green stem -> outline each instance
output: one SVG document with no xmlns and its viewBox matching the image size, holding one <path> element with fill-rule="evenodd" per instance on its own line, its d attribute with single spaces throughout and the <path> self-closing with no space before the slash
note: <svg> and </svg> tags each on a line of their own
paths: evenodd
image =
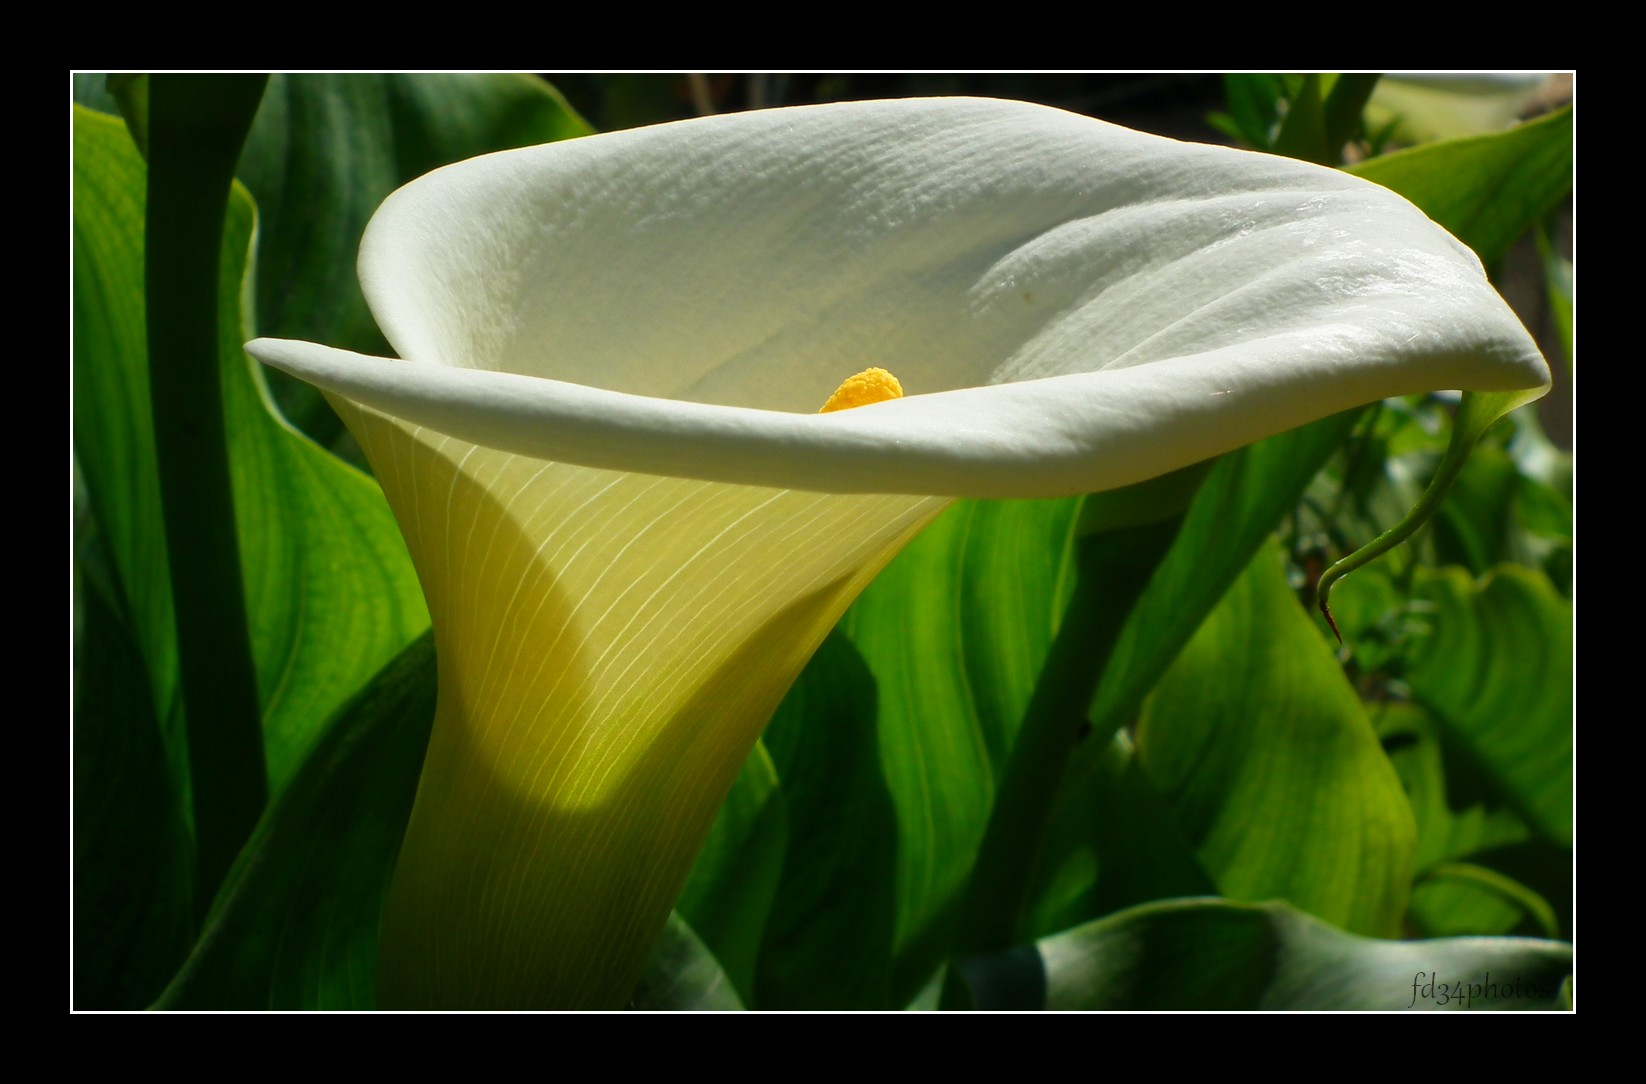
<svg viewBox="0 0 1646 1084">
<path fill-rule="evenodd" d="M 147 337 L 152 407 L 177 632 L 181 691 L 187 730 L 197 856 L 197 901 L 203 910 L 260 816 L 268 794 L 255 670 L 248 637 L 219 374 L 219 268 L 224 218 L 235 165 L 268 77 L 260 75 L 150 76 L 145 264 Z"/>
<path fill-rule="evenodd" d="M 1344 146 L 1354 135 L 1366 105 L 1380 77 L 1380 73 L 1343 73 L 1338 76 L 1324 104 L 1324 124 L 1327 149 L 1333 160 L 1327 164 L 1341 164 Z"/>
<path fill-rule="evenodd" d="M 1448 446 L 1437 471 L 1418 503 L 1408 515 L 1364 547 L 1335 563 L 1322 574 L 1317 587 L 1318 607 L 1341 644 L 1342 636 L 1329 607 L 1329 595 L 1334 585 L 1345 576 L 1382 556 L 1411 537 L 1431 518 L 1467 461 L 1469 454 L 1483 434 L 1503 416 L 1526 400 L 1528 393 L 1483 393 L 1465 392 L 1456 414 Z"/>
<path fill-rule="evenodd" d="M 1080 550 L 1075 592 L 1038 679 L 1002 778 L 967 891 L 966 904 L 954 947 L 956 956 L 1005 950 L 1015 943 L 1031 900 L 1034 872 L 1061 781 L 1071 758 L 1090 729 L 1087 710 L 1128 616 L 1154 568 L 1164 557 L 1181 522 L 1181 515 L 1162 522 L 1106 532 L 1087 540 Z"/>
</svg>

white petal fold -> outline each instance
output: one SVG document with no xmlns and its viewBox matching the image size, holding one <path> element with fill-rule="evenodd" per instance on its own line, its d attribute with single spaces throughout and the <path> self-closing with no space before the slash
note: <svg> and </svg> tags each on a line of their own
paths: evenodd
<svg viewBox="0 0 1646 1084">
<path fill-rule="evenodd" d="M 394 194 L 370 223 L 359 266 L 374 314 L 402 360 L 366 358 L 310 344 L 258 340 L 256 357 L 383 412 L 487 447 L 586 466 L 814 491 L 1001 497 L 1059 495 L 1128 485 L 1377 397 L 1442 388 L 1540 393 L 1548 367 L 1466 249 L 1392 192 L 1337 172 L 1270 156 L 1168 141 L 1044 107 L 988 100 L 936 99 L 823 106 L 716 117 L 488 156 L 434 172 Z M 872 365 L 898 374 L 908 398 L 820 417 L 814 413 L 842 378 Z"/>
</svg>

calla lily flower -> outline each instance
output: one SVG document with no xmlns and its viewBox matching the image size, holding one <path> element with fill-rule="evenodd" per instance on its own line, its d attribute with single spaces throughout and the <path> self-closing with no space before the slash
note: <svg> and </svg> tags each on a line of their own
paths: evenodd
<svg viewBox="0 0 1646 1084">
<path fill-rule="evenodd" d="M 845 104 L 709 118 L 494 155 L 436 171 L 392 195 L 370 224 L 360 251 L 360 280 L 398 360 L 366 357 L 314 344 L 257 340 L 253 355 L 325 388 L 360 441 L 398 516 L 429 600 L 439 657 L 439 709 L 422 780 L 385 916 L 379 981 L 384 1004 L 559 1007 L 621 1004 L 732 780 L 790 682 L 853 597 L 953 497 L 1046 497 L 1126 486 L 1378 397 L 1451 387 L 1534 399 L 1549 382 L 1547 366 L 1467 249 L 1389 191 L 1336 172 L 1272 157 L 1167 141 L 1052 109 L 1010 102 L 949 99 Z M 873 366 L 892 371 L 906 396 L 818 414 L 842 378 Z"/>
</svg>

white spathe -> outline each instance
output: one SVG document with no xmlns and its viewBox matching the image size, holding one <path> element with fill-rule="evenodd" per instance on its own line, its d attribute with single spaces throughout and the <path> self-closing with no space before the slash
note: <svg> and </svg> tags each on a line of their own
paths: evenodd
<svg viewBox="0 0 1646 1084">
<path fill-rule="evenodd" d="M 370 224 L 361 250 L 360 276 L 380 325 L 405 362 L 361 357 L 310 344 L 258 341 L 254 355 L 327 388 L 441 432 L 520 454 L 605 468 L 834 492 L 888 492 L 996 497 L 1061 495 L 1127 485 L 1379 397 L 1443 388 L 1495 391 L 1544 388 L 1548 367 L 1469 251 L 1394 193 L 1338 172 L 1272 156 L 1180 143 L 1024 103 L 951 99 L 860 103 L 714 117 L 489 156 L 434 172 L 394 194 Z M 814 416 L 840 379 L 871 365 L 894 371 L 909 397 L 861 410 Z"/>
<path fill-rule="evenodd" d="M 378 993 L 386 1006 L 571 1007 L 622 1003 L 736 772 L 793 677 L 854 596 L 952 496 L 1050 496 L 1124 486 L 1386 395 L 1446 388 L 1539 394 L 1548 368 L 1467 250 L 1395 195 L 1364 181 L 1297 162 L 1163 140 L 1043 107 L 998 101 L 914 99 L 722 116 L 488 156 L 431 173 L 389 198 L 362 243 L 360 277 L 383 332 L 405 360 L 369 358 L 313 344 L 256 340 L 253 355 L 324 387 L 361 442 L 396 512 L 429 600 L 440 664 L 440 707 L 385 917 Z M 895 372 L 909 397 L 825 415 L 815 413 L 842 379 L 872 365 Z"/>
</svg>

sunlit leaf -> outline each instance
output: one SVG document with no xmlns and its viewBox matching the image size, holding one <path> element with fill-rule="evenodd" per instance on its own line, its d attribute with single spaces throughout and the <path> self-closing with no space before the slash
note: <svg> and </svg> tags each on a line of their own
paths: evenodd
<svg viewBox="0 0 1646 1084">
<path fill-rule="evenodd" d="M 1275 437 L 1221 459 L 1203 484 L 1172 547 L 1135 608 L 1093 702 L 1091 716 L 1096 732 L 1109 734 L 1132 718 L 1144 696 L 1250 561 L 1313 476 L 1354 425 L 1357 415 L 1344 413 Z"/>
<path fill-rule="evenodd" d="M 1415 831 L 1406 799 L 1357 697 L 1286 582 L 1277 545 L 1262 550 L 1152 693 L 1138 730 L 1139 761 L 1171 806 L 1175 819 L 1223 896 L 1248 900 L 1281 898 L 1344 929 L 1381 936 L 1397 934 L 1412 873 Z"/>
<path fill-rule="evenodd" d="M 961 503 L 935 523 L 889 567 L 849 613 L 841 628 L 865 659 L 874 680 L 880 771 L 895 808 L 898 830 L 892 1003 L 903 1004 L 940 960 L 957 902 L 989 816 L 995 779 L 1032 692 L 1068 592 L 1066 556 L 1079 502 Z"/>
<path fill-rule="evenodd" d="M 420 591 L 387 508 L 373 483 L 288 428 L 269 408 L 259 373 L 241 350 L 241 281 L 254 218 L 249 200 L 240 192 L 231 200 L 221 301 L 223 395 L 236 499 L 235 504 L 271 786 L 278 790 L 332 711 L 427 623 Z M 157 717 L 169 720 L 176 710 L 176 659 L 148 402 L 142 310 L 142 226 L 143 164 L 119 120 L 76 110 L 76 453 L 96 521 L 106 534 L 137 639 L 149 668 Z"/>
<path fill-rule="evenodd" d="M 1484 263 L 1494 265 L 1520 236 L 1571 190 L 1573 179 L 1573 111 L 1569 108 L 1496 134 L 1449 140 L 1367 160 L 1349 171 L 1399 192 L 1476 251 Z"/>
</svg>

